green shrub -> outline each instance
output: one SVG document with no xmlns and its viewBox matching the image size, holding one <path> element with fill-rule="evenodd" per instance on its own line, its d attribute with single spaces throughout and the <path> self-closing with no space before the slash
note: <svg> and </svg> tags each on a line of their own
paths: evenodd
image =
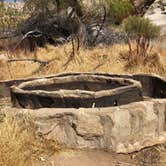
<svg viewBox="0 0 166 166">
<path fill-rule="evenodd" d="M 123 21 L 122 20 L 135 12 L 135 10 L 130 0 L 106 0 L 106 2 L 108 6 L 108 15 L 111 17 L 111 21 L 112 19 L 114 23 L 119 24 Z"/>
<path fill-rule="evenodd" d="M 160 31 L 160 28 L 156 25 L 151 22 L 148 18 L 145 18 L 137 16 L 132 16 L 128 17 L 128 18 L 124 20 L 123 24 L 123 28 L 128 35 L 130 36 L 134 36 L 138 38 L 142 37 L 146 39 L 151 39 L 155 38 L 159 35 Z"/>
<path fill-rule="evenodd" d="M 128 38 L 128 43 L 130 55 L 131 53 L 131 56 L 134 51 L 138 57 L 139 56 L 146 58 L 148 55 L 148 51 L 150 47 L 150 44 L 151 40 L 159 36 L 160 32 L 160 28 L 156 25 L 151 22 L 148 18 L 145 18 L 137 16 L 131 16 L 129 17 L 123 21 L 123 28 L 126 33 Z M 132 46 L 131 41 L 135 41 L 136 45 L 136 48 L 133 50 Z"/>
</svg>

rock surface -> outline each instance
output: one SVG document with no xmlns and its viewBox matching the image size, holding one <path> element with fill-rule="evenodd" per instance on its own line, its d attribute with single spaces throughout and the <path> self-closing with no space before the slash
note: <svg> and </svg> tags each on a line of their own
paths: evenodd
<svg viewBox="0 0 166 166">
<path fill-rule="evenodd" d="M 138 151 L 143 148 L 157 144 L 166 142 L 166 130 L 165 126 L 166 122 L 165 118 L 166 112 L 166 99 L 156 99 L 154 100 L 134 103 L 127 105 L 117 107 L 99 108 L 95 108 L 87 109 L 83 108 L 77 109 L 67 109 L 45 108 L 36 110 L 26 109 L 9 108 L 8 110 L 9 112 L 16 111 L 19 115 L 26 114 L 30 114 L 35 117 L 35 122 L 38 128 L 38 132 L 44 136 L 48 139 L 56 140 L 61 143 L 70 148 L 87 149 L 100 149 L 112 151 L 119 153 L 130 153 L 136 151 Z"/>
<path fill-rule="evenodd" d="M 166 0 L 156 0 L 150 7 L 147 11 L 145 15 L 145 17 L 150 19 L 151 21 L 157 25 L 159 25 L 161 28 L 161 32 L 163 35 L 166 34 Z"/>
</svg>

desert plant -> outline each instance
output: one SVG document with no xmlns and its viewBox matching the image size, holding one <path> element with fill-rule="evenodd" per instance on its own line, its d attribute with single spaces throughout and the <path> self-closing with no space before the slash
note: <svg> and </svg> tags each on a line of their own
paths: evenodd
<svg viewBox="0 0 166 166">
<path fill-rule="evenodd" d="M 151 40 L 159 36 L 160 30 L 160 28 L 156 25 L 151 22 L 148 18 L 144 18 L 137 16 L 131 16 L 124 20 L 123 24 L 123 28 L 127 35 L 128 41 L 129 52 L 130 56 L 132 56 L 134 51 L 135 55 L 136 54 L 137 58 L 138 56 L 143 58 L 144 61 L 147 57 L 149 53 L 150 44 Z M 132 48 L 132 43 L 134 40 L 136 44 L 136 48 Z"/>
<path fill-rule="evenodd" d="M 111 18 L 111 19 L 114 23 L 119 24 L 123 21 L 122 20 L 135 12 L 135 9 L 133 5 L 130 0 L 106 0 L 106 2 L 108 6 L 108 14 Z"/>
</svg>

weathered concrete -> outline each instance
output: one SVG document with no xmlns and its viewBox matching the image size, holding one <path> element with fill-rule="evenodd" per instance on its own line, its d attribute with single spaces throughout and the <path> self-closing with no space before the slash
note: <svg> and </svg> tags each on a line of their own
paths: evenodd
<svg viewBox="0 0 166 166">
<path fill-rule="evenodd" d="M 125 104 L 136 101 L 142 100 L 141 95 L 140 86 L 134 81 L 132 86 L 126 82 L 125 85 L 129 85 L 125 87 L 124 82 L 125 80 L 132 79 L 140 82 L 142 86 L 143 97 L 144 96 L 155 98 L 166 98 L 166 79 L 155 75 L 146 74 L 126 75 L 119 75 L 104 73 L 65 73 L 60 75 L 50 76 L 38 81 L 31 81 L 28 83 L 24 83 L 19 86 L 26 87 L 22 90 L 20 89 L 21 87 L 14 87 L 13 91 L 12 96 L 13 105 L 17 107 L 30 108 L 55 107 L 61 107 L 65 108 L 72 107 L 76 108 L 83 107 L 101 107 L 117 105 Z M 109 82 L 108 80 L 102 81 L 102 79 L 107 77 L 115 79 L 115 77 L 122 78 L 120 82 L 115 81 Z M 7 86 L 12 85 L 12 81 L 6 82 L 0 85 Z M 83 81 L 79 80 L 81 75 L 86 77 Z M 14 82 L 18 85 L 18 82 L 23 82 L 23 80 Z M 69 91 L 75 89 L 81 89 L 76 91 Z M 103 103 L 103 98 L 105 95 L 105 103 Z M 100 77 L 102 78 L 97 80 L 96 76 Z M 65 90 L 57 91 L 59 89 L 63 89 Z M 91 77 L 95 76 L 96 78 L 93 79 Z M 64 77 L 66 80 L 66 84 L 64 80 L 63 82 Z M 53 93 L 54 89 L 57 93 Z M 117 88 L 113 91 L 112 88 Z M 24 80 L 25 82 L 30 80 Z M 44 91 L 48 89 L 48 92 Z M 101 89 L 102 93 L 99 93 Z M 95 90 L 97 92 L 91 92 Z M 118 89 L 117 85 L 120 86 Z M 38 91 L 33 91 L 36 89 Z M 76 83 L 73 82 L 76 81 Z"/>
<path fill-rule="evenodd" d="M 92 74 L 103 76 L 117 77 L 122 78 L 126 78 L 135 80 L 140 82 L 142 86 L 143 90 L 143 96 L 148 96 L 154 98 L 166 98 L 166 78 L 164 78 L 154 74 L 144 74 L 122 75 L 117 74 L 103 73 L 94 73 Z M 59 74 L 58 76 L 60 77 L 68 75 L 78 75 L 81 73 L 65 73 L 63 74 Z M 85 73 L 90 75 L 93 73 Z"/>
<path fill-rule="evenodd" d="M 140 150 L 140 149 L 157 144 L 166 142 L 166 121 L 165 117 L 166 113 L 166 99 L 155 99 L 155 100 L 132 103 L 132 104 L 117 107 L 97 108 L 93 108 L 89 109 L 83 108 L 78 109 L 50 108 L 46 108 L 34 110 L 30 109 L 26 109 L 8 108 L 8 112 L 16 111 L 19 116 L 25 114 L 30 114 L 35 117 L 35 122 L 39 131 L 37 132 L 49 139 L 55 140 L 61 143 L 70 148 L 93 149 L 102 149 L 107 150 L 114 151 L 118 153 L 128 153 Z"/>
<path fill-rule="evenodd" d="M 80 74 L 76 75 L 70 75 L 58 77 L 48 78 L 50 79 L 39 79 L 28 82 L 23 83 L 18 86 L 13 86 L 11 89 L 11 96 L 13 107 L 31 108 L 35 109 L 44 107 L 51 108 L 78 108 L 82 107 L 86 108 L 97 107 L 104 107 L 121 105 L 131 103 L 129 102 L 142 101 L 143 99 L 142 92 L 142 88 L 140 83 L 131 79 L 107 76 L 97 75 L 91 74 Z"/>
<path fill-rule="evenodd" d="M 163 78 L 157 75 L 151 74 L 142 74 L 124 75 L 115 74 L 105 73 L 83 73 L 91 75 L 93 74 L 95 75 L 106 76 L 115 77 L 126 78 L 130 78 L 138 81 L 141 82 L 143 89 L 143 95 L 148 96 L 152 96 L 155 98 L 166 98 L 166 93 L 165 91 L 166 87 L 166 78 Z M 40 79 L 41 77 L 35 77 L 37 78 L 25 78 L 12 80 L 8 80 L 0 81 L 0 88 L 1 90 L 0 97 L 9 97 L 10 95 L 10 87 L 14 85 L 14 86 L 18 86 L 21 83 L 34 80 L 36 79 Z M 82 73 L 61 73 L 63 74 L 52 75 L 44 77 L 42 77 L 43 78 L 47 78 L 47 79 L 56 77 L 60 77 L 72 75 L 78 75 Z M 157 88 L 152 95 L 152 90 L 151 91 L 150 93 L 149 89 L 150 89 L 154 89 Z M 159 94 L 156 97 L 155 93 L 157 90 Z"/>
</svg>

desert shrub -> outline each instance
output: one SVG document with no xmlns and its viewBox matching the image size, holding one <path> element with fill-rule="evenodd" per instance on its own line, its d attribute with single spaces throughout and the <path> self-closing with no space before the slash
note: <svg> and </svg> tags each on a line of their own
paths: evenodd
<svg viewBox="0 0 166 166">
<path fill-rule="evenodd" d="M 111 18 L 111 19 L 114 23 L 119 24 L 123 21 L 122 20 L 135 12 L 134 6 L 132 4 L 130 0 L 106 0 L 106 2 L 108 6 L 108 14 Z"/>
<path fill-rule="evenodd" d="M 149 19 L 140 17 L 138 16 L 131 16 L 124 20 L 123 24 L 123 28 L 127 35 L 128 40 L 129 52 L 130 56 L 134 55 L 133 54 L 133 53 L 138 57 L 142 57 L 143 60 L 145 60 L 149 54 L 151 44 L 150 46 L 150 44 L 151 40 L 159 36 L 160 32 L 160 28 L 156 25 L 152 23 Z M 134 40 L 136 44 L 136 48 L 132 48 L 132 43 Z"/>
<path fill-rule="evenodd" d="M 123 27 L 126 33 L 130 36 L 145 37 L 143 38 L 149 39 L 153 39 L 157 37 L 159 35 L 160 29 L 157 25 L 153 24 L 148 18 L 145 18 L 137 16 L 131 16 L 126 19 L 125 19 L 123 23 Z"/>
</svg>

